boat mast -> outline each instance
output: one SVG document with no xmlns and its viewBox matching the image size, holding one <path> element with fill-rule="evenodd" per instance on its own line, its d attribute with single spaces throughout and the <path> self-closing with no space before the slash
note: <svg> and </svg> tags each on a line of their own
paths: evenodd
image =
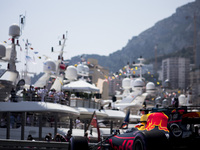
<svg viewBox="0 0 200 150">
<path fill-rule="evenodd" d="M 16 48 L 15 39 L 17 39 L 20 35 L 20 27 L 18 25 L 14 24 L 10 26 L 9 31 L 9 37 L 10 35 L 12 39 L 11 48 L 10 60 L 8 62 L 8 67 L 7 69 L 14 72 L 17 72 L 16 67 L 16 63 L 15 65 L 16 59 L 16 54 L 17 56 Z"/>
<path fill-rule="evenodd" d="M 62 45 L 61 45 L 61 41 L 59 41 L 59 46 L 60 44 L 61 48 L 60 54 L 58 56 L 57 71 L 56 74 L 57 76 L 60 75 L 60 67 L 59 66 L 63 60 L 63 56 L 65 44 L 67 39 L 67 35 L 68 31 L 66 31 L 66 37 L 64 33 L 63 35 L 63 41 Z"/>
</svg>

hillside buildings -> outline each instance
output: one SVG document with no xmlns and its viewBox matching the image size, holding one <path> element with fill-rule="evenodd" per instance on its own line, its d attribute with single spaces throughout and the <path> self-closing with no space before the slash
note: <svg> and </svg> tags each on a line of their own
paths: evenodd
<svg viewBox="0 0 200 150">
<path fill-rule="evenodd" d="M 122 92 L 122 79 L 124 78 L 115 78 L 114 80 L 110 80 L 109 83 L 109 95 L 112 96 L 116 95 L 116 91 L 118 91 Z"/>
<path fill-rule="evenodd" d="M 200 102 L 200 69 L 197 69 L 190 72 L 190 93 L 191 91 L 194 97 L 194 101 L 195 100 L 199 102 Z M 194 103 L 196 103 L 195 101 Z"/>
<path fill-rule="evenodd" d="M 172 90 L 173 89 L 184 89 L 184 90 L 189 86 L 189 82 L 190 60 L 186 58 L 167 58 L 162 61 L 162 81 L 164 84 L 164 81 L 168 79 L 170 82 Z"/>
<path fill-rule="evenodd" d="M 104 68 L 98 64 L 98 60 L 91 58 L 90 58 L 86 61 L 88 62 L 88 66 L 90 70 L 89 71 L 89 77 L 92 83 L 94 83 L 100 90 L 102 100 L 103 99 L 108 99 L 109 93 L 109 86 L 107 81 L 106 83 L 106 77 L 108 77 L 109 71 L 108 69 Z"/>
</svg>

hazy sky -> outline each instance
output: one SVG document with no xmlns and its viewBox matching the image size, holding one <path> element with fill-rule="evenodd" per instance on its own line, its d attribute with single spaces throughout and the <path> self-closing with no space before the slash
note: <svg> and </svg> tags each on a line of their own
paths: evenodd
<svg viewBox="0 0 200 150">
<path fill-rule="evenodd" d="M 51 53 L 51 47 L 54 47 L 55 51 L 61 49 L 58 45 L 59 38 L 61 38 L 63 33 L 68 32 L 68 39 L 66 43 L 64 58 L 69 60 L 72 56 L 84 54 L 82 53 L 93 54 L 108 55 L 114 51 L 119 50 L 127 44 L 128 40 L 154 25 L 158 21 L 170 16 L 176 11 L 176 8 L 188 3 L 195 0 L 0 0 L 1 4 L 0 15 L 0 43 L 1 43 L 9 38 L 8 33 L 9 26 L 14 23 L 19 24 L 19 14 L 26 14 L 26 23 L 22 35 L 19 40 L 23 50 L 21 51 L 17 48 L 18 56 L 18 60 L 24 62 L 24 44 L 22 39 L 28 39 L 34 49 L 28 53 L 31 57 L 34 55 L 38 63 L 34 65 L 30 63 L 29 70 L 36 72 L 42 71 L 42 66 L 41 64 L 44 59 L 38 60 L 37 56 L 42 56 L 44 54 L 56 59 L 58 54 L 56 53 Z M 24 68 L 19 66 L 23 63 L 19 63 L 17 68 Z M 33 54 L 33 51 L 38 52 L 38 55 Z"/>
</svg>

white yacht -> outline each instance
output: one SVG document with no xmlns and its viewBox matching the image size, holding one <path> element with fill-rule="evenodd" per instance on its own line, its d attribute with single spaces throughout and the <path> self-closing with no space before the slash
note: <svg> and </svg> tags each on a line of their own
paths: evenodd
<svg viewBox="0 0 200 150">
<path fill-rule="evenodd" d="M 35 139 L 44 140 L 45 135 L 49 133 L 56 135 L 56 133 L 67 134 L 69 129 L 73 134 L 80 134 L 85 132 L 82 130 L 77 132 L 76 130 L 72 131 L 73 126 L 74 126 L 73 122 L 80 114 L 80 112 L 74 108 L 66 105 L 62 105 L 58 103 L 48 102 L 49 101 L 42 102 L 40 97 L 36 98 L 34 94 L 25 95 L 21 99 L 17 99 L 16 101 L 9 101 L 10 92 L 12 88 L 16 88 L 16 84 L 18 80 L 18 73 L 16 69 L 15 63 L 16 59 L 15 40 L 20 34 L 20 29 L 18 25 L 12 25 L 9 30 L 10 37 L 12 35 L 12 40 L 11 49 L 6 49 L 4 45 L 0 45 L 0 58 L 2 58 L 2 61 L 8 61 L 8 68 L 4 74 L 2 75 L 0 80 L 1 86 L 1 97 L 0 102 L 0 120 L 1 118 L 0 127 L 0 138 L 5 139 L 21 139 L 23 140 L 27 138 L 30 133 Z M 44 69 L 45 75 L 37 82 L 36 86 L 41 87 L 47 84 L 49 79 L 53 74 L 56 79 L 54 84 L 50 87 L 57 90 L 57 91 L 61 90 L 62 80 L 62 75 L 59 74 L 61 70 L 58 66 L 62 63 L 60 58 L 56 63 L 54 61 L 48 60 L 44 63 Z M 60 55 L 62 58 L 63 51 L 63 47 L 62 47 Z M 9 56 L 4 55 L 8 51 L 7 55 L 9 54 Z M 24 85 L 25 83 L 21 84 L 22 80 L 19 85 Z"/>
<path fill-rule="evenodd" d="M 43 69 L 45 73 L 34 85 L 36 87 L 41 87 L 48 86 L 48 82 L 50 78 L 54 78 L 56 80 L 49 87 L 50 90 L 55 90 L 59 92 L 65 91 L 64 92 L 68 91 L 68 96 L 71 95 L 67 99 L 63 99 L 63 105 L 46 96 L 44 102 L 39 96 L 35 97 L 34 94 L 29 95 L 22 98 L 16 102 L 0 102 L 0 113 L 1 123 L 0 134 L 0 138 L 5 139 L 21 139 L 23 140 L 27 138 L 30 133 L 35 139 L 44 140 L 45 135 L 49 133 L 55 134 L 58 133 L 65 135 L 69 129 L 72 133 L 72 135 L 84 135 L 84 129 L 75 129 L 76 127 L 74 121 L 78 116 L 83 122 L 82 128 L 88 123 L 95 110 L 98 119 L 109 120 L 116 120 L 116 123 L 120 124 L 123 120 L 125 116 L 125 113 L 121 111 L 116 112 L 112 110 L 101 110 L 101 104 L 100 100 L 89 97 L 100 90 L 94 85 L 90 84 L 84 80 L 84 76 L 88 76 L 89 72 L 89 68 L 85 64 L 81 64 L 76 67 L 72 66 L 68 66 L 66 70 L 59 67 L 62 63 L 63 51 L 66 39 L 67 38 L 63 38 L 64 42 L 59 55 L 57 62 L 49 59 L 45 61 L 43 65 Z M 13 86 L 15 87 L 14 81 L 17 81 L 17 75 L 14 76 L 13 74 L 19 74 L 16 70 L 15 64 L 16 54 L 11 55 L 13 59 L 9 64 L 10 70 L 8 70 L 10 79 L 9 82 L 12 82 Z M 81 92 L 88 96 L 83 99 L 83 97 L 73 96 L 74 92 Z M 10 53 L 16 53 L 14 47 Z M 95 131 L 92 136 L 98 136 Z M 13 28 L 17 28 L 19 31 L 19 27 L 15 25 Z M 3 55 L 3 49 L 6 49 L 0 47 Z M 82 78 L 78 79 L 77 76 L 82 76 Z M 103 132 L 110 129 L 100 130 Z M 15 46 L 13 42 L 13 47 Z M 17 35 L 19 34 L 17 31 Z"/>
<path fill-rule="evenodd" d="M 113 102 L 111 99 L 110 102 L 107 100 L 103 101 L 103 102 L 107 108 L 109 102 L 110 104 L 111 102 L 111 106 L 122 111 L 126 113 L 130 108 L 130 120 L 135 122 L 139 120 L 140 118 L 140 108 L 141 110 L 144 106 L 148 97 L 155 97 L 156 89 L 155 84 L 151 82 L 147 83 L 146 87 L 145 85 L 145 81 L 143 77 L 142 76 L 142 69 L 143 63 L 142 65 L 143 58 L 139 58 L 140 63 L 138 64 L 134 64 L 134 66 L 136 66 L 140 68 L 140 77 L 138 78 L 133 78 L 127 77 L 122 80 L 122 84 L 123 92 L 122 94 L 117 93 L 115 96 L 116 96 L 116 102 Z M 129 68 L 129 67 L 130 66 L 126 67 Z"/>
</svg>

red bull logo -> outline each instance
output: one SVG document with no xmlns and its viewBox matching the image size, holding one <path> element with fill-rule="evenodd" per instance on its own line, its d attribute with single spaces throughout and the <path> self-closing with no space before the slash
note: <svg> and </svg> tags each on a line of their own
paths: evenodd
<svg viewBox="0 0 200 150">
<path fill-rule="evenodd" d="M 166 132 L 170 132 L 169 131 L 167 127 L 168 120 L 168 116 L 163 113 L 159 112 L 155 113 L 153 113 L 148 116 L 147 123 L 145 130 L 149 131 L 154 129 L 156 128 L 160 130 L 162 130 Z"/>
<path fill-rule="evenodd" d="M 189 118 L 199 118 L 200 116 L 200 112 L 189 112 L 191 113 L 184 114 L 183 117 L 184 118 L 188 117 Z"/>
</svg>

